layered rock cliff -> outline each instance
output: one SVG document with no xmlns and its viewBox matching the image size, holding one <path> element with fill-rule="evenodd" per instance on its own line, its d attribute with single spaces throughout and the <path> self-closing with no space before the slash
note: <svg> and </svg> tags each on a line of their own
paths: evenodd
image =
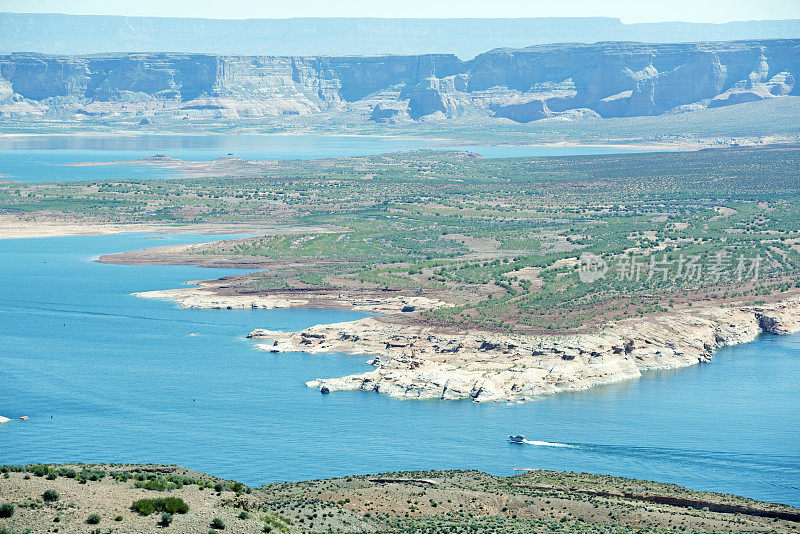
<svg viewBox="0 0 800 534">
<path fill-rule="evenodd" d="M 468 117 L 525 122 L 552 117 L 610 117 L 651 115 L 800 94 L 794 79 L 800 68 L 800 39 L 683 44 L 610 43 L 542 45 L 521 49 L 497 49 L 463 62 L 454 55 L 441 54 L 406 56 L 302 57 L 230 56 L 203 54 L 113 54 L 86 56 L 51 56 L 21 52 L 0 57 L 0 116 L 88 117 L 111 118 L 161 116 L 190 121 L 194 117 L 231 119 L 283 115 L 355 114 L 381 123 Z"/>
<path fill-rule="evenodd" d="M 596 334 L 565 337 L 541 337 L 472 331 L 448 332 L 427 326 L 399 326 L 378 318 L 369 318 L 351 322 L 316 326 L 294 333 L 255 330 L 248 337 L 270 341 L 259 346 L 264 350 L 281 353 L 302 351 L 314 353 L 335 352 L 373 355 L 371 371 L 346 377 L 315 379 L 306 384 L 326 393 L 337 390 L 367 390 L 398 398 L 472 399 L 476 401 L 522 401 L 538 395 L 577 390 L 639 377 L 646 370 L 679 368 L 710 361 L 717 348 L 751 341 L 762 332 L 784 334 L 800 331 L 800 297 L 782 303 L 763 307 L 705 308 L 622 322 Z"/>
</svg>

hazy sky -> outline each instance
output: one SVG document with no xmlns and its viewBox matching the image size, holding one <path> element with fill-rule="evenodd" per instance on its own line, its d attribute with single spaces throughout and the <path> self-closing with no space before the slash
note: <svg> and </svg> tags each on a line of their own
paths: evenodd
<svg viewBox="0 0 800 534">
<path fill-rule="evenodd" d="M 350 17 L 408 17 L 412 18 L 511 17 L 607 16 L 620 18 L 625 22 L 652 22 L 677 20 L 695 22 L 724 22 L 736 20 L 800 18 L 800 0 L 526 0 L 405 0 L 391 2 L 384 0 L 119 0 L 0 0 L 0 11 L 29 12 L 53 12 L 83 14 L 112 14 L 138 16 L 225 18 Z"/>
</svg>

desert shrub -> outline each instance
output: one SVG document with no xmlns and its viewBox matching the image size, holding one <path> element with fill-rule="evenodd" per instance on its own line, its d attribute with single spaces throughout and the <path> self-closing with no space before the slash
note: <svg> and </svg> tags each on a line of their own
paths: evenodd
<svg viewBox="0 0 800 534">
<path fill-rule="evenodd" d="M 186 485 L 194 485 L 199 484 L 198 480 L 188 477 L 180 475 L 170 475 L 166 480 L 174 484 L 178 489 Z"/>
<path fill-rule="evenodd" d="M 122 471 L 115 471 L 108 474 L 118 482 L 125 482 L 134 476 L 130 472 Z"/>
<path fill-rule="evenodd" d="M 189 505 L 180 498 L 176 497 L 168 497 L 163 499 L 157 499 L 163 511 L 173 514 L 177 513 L 180 514 L 186 514 L 189 510 Z"/>
<path fill-rule="evenodd" d="M 152 499 L 139 499 L 141 500 L 134 501 L 131 506 L 131 509 L 139 513 L 140 515 L 147 516 L 155 512 L 155 501 Z"/>
<path fill-rule="evenodd" d="M 239 519 L 246 520 L 251 518 L 250 514 L 246 511 L 242 511 L 238 516 Z"/>
<path fill-rule="evenodd" d="M 219 530 L 224 530 L 226 527 L 224 522 L 222 519 L 215 517 L 211 522 L 210 526 L 214 529 Z"/>
<path fill-rule="evenodd" d="M 167 483 L 162 480 L 158 480 L 153 479 L 145 481 L 138 481 L 134 484 L 136 488 L 141 488 L 154 491 L 160 491 L 162 492 L 167 490 Z"/>
<path fill-rule="evenodd" d="M 90 514 L 87 518 L 86 523 L 89 524 L 95 525 L 100 523 L 101 521 L 101 517 L 99 514 L 93 513 L 94 514 Z"/>
<path fill-rule="evenodd" d="M 91 481 L 98 481 L 104 478 L 106 474 L 103 470 L 88 469 L 84 469 L 79 473 L 78 473 L 76 478 L 81 481 L 84 482 L 88 480 Z"/>
<path fill-rule="evenodd" d="M 74 479 L 77 475 L 76 471 L 73 469 L 64 467 L 60 467 L 56 472 L 57 475 L 62 477 Z"/>
<path fill-rule="evenodd" d="M 42 493 L 42 497 L 45 502 L 54 502 L 59 500 L 60 496 L 57 490 L 49 489 Z"/>
<path fill-rule="evenodd" d="M 42 464 L 36 464 L 29 467 L 28 471 L 36 476 L 41 477 L 45 476 L 49 474 L 51 470 L 50 466 Z"/>
<path fill-rule="evenodd" d="M 119 515 L 117 515 L 114 519 L 114 521 L 120 522 L 123 521 L 123 516 Z"/>
<path fill-rule="evenodd" d="M 174 497 L 166 497 L 168 498 L 148 499 L 141 499 L 134 502 L 131 507 L 135 511 L 142 515 L 146 516 L 156 512 L 165 512 L 171 514 L 186 514 L 189 510 L 189 505 L 180 498 Z"/>
<path fill-rule="evenodd" d="M 281 532 L 288 532 L 289 528 L 288 525 L 291 524 L 291 521 L 283 517 L 278 515 L 274 516 L 269 514 L 265 514 L 263 519 L 265 523 L 263 531 L 266 532 L 270 532 L 276 529 Z"/>
<path fill-rule="evenodd" d="M 0 518 L 9 518 L 13 516 L 15 509 L 14 505 L 9 503 L 5 503 L 0 505 Z"/>
<path fill-rule="evenodd" d="M 161 517 L 160 524 L 161 526 L 165 527 L 169 526 L 172 522 L 174 517 L 173 514 L 168 513 L 164 512 Z"/>
</svg>

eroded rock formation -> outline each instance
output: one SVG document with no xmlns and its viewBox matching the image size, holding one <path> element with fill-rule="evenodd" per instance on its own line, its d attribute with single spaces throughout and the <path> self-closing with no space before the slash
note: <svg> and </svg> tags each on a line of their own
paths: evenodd
<svg viewBox="0 0 800 534">
<path fill-rule="evenodd" d="M 560 115 L 568 117 L 655 115 L 677 109 L 682 111 L 799 94 L 794 79 L 800 68 L 800 39 L 677 44 L 608 43 L 540 45 L 522 49 L 496 49 L 465 62 L 450 54 L 347 57 L 282 57 L 152 53 L 61 56 L 21 53 L 0 56 L 0 116 L 105 117 L 167 116 L 173 118 L 205 117 L 231 119 L 266 116 L 354 113 L 379 122 L 456 118 L 464 115 L 527 122 Z"/>
<path fill-rule="evenodd" d="M 259 348 L 274 352 L 339 352 L 374 355 L 369 362 L 375 369 L 364 373 L 344 377 L 311 380 L 306 385 L 326 391 L 347 390 L 367 390 L 398 398 L 472 399 L 476 401 L 526 401 L 534 396 L 581 389 L 638 377 L 646 370 L 679 368 L 710 361 L 716 348 L 752 341 L 762 332 L 785 334 L 800 331 L 800 299 L 795 299 L 766 307 L 711 307 L 622 322 L 596 334 L 565 337 L 552 336 L 542 337 L 471 331 L 449 333 L 429 326 L 399 326 L 378 318 L 369 318 L 351 322 L 317 326 L 295 333 L 256 330 L 248 337 L 269 340 Z"/>
</svg>

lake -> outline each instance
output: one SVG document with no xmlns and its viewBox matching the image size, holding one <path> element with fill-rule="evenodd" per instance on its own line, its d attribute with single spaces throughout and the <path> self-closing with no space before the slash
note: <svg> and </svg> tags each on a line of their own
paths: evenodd
<svg viewBox="0 0 800 534">
<path fill-rule="evenodd" d="M 159 153 L 178 159 L 194 161 L 207 161 L 231 154 L 250 160 L 310 159 L 367 155 L 422 149 L 467 150 L 489 157 L 557 156 L 635 152 L 627 148 L 596 146 L 544 146 L 458 145 L 448 141 L 371 136 L 274 135 L 209 135 L 73 136 L 56 135 L 48 136 L 0 136 L 0 179 L 24 182 L 112 179 L 138 179 L 179 177 L 175 170 L 148 165 L 124 165 L 74 166 L 75 163 L 133 161 Z"/>
<path fill-rule="evenodd" d="M 406 469 L 472 468 L 508 476 L 521 467 L 593 472 L 672 482 L 699 489 L 736 493 L 759 499 L 800 505 L 800 336 L 763 336 L 754 343 L 720 350 L 713 363 L 677 371 L 648 374 L 642 379 L 570 394 L 560 394 L 524 404 L 477 404 L 465 401 L 403 401 L 361 391 L 326 394 L 305 387 L 304 381 L 370 370 L 365 357 L 342 355 L 274 354 L 257 350 L 245 336 L 251 329 L 297 330 L 314 324 L 357 319 L 364 314 L 329 310 L 186 310 L 170 302 L 132 297 L 130 292 L 180 287 L 185 281 L 224 276 L 238 271 L 181 266 L 120 266 L 92 262 L 97 255 L 162 245 L 217 240 L 220 236 L 174 235 L 155 241 L 145 234 L 103 236 L 0 240 L 0 416 L 31 418 L 0 425 L 0 463 L 63 462 L 146 462 L 173 463 L 254 485 L 281 480 L 296 480 Z M 507 435 L 520 433 L 549 445 L 515 445 L 507 442 Z"/>
</svg>

